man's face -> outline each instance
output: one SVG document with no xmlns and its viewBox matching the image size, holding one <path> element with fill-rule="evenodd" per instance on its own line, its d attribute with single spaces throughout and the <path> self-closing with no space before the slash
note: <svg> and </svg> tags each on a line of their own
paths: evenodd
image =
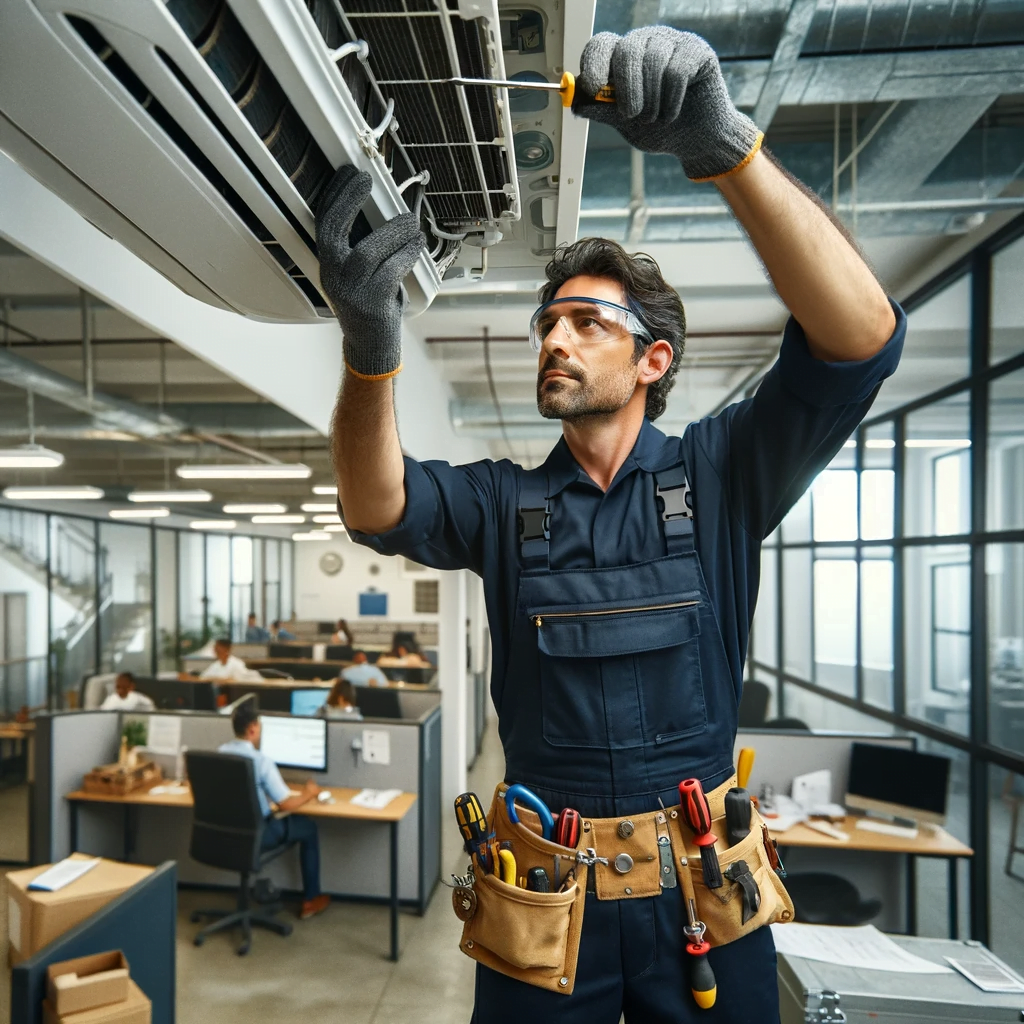
<svg viewBox="0 0 1024 1024">
<path fill-rule="evenodd" d="M 221 664 L 226 664 L 232 648 L 229 645 L 220 643 L 215 643 L 215 656 Z"/>
<path fill-rule="evenodd" d="M 360 651 L 361 652 L 356 652 L 353 656 L 353 663 L 358 665 L 366 663 L 368 659 L 365 653 Z"/>
<path fill-rule="evenodd" d="M 256 625 L 256 615 L 248 615 L 248 625 L 252 626 Z"/>
<path fill-rule="evenodd" d="M 259 748 L 261 737 L 261 724 L 258 719 L 250 725 L 247 731 L 246 738 L 251 742 L 254 747 Z"/>
<path fill-rule="evenodd" d="M 618 411 L 630 400 L 637 386 L 637 364 L 634 358 L 635 346 L 633 337 L 624 329 L 619 337 L 590 344 L 566 330 L 566 322 L 559 322 L 543 341 L 538 362 L 537 399 L 539 412 L 546 418 L 574 421 L 590 416 L 611 414 Z M 554 297 L 583 296 L 608 301 L 625 306 L 625 296 L 621 285 L 611 279 L 578 275 L 561 286 Z"/>
<path fill-rule="evenodd" d="M 120 698 L 125 699 L 133 689 L 133 685 L 131 679 L 127 676 L 123 674 L 117 677 L 115 683 L 115 688 L 117 693 Z"/>
</svg>

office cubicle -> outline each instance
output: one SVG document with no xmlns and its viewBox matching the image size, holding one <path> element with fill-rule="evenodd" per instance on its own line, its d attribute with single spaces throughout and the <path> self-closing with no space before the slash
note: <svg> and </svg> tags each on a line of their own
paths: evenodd
<svg viewBox="0 0 1024 1024">
<path fill-rule="evenodd" d="M 418 794 L 415 808 L 399 825 L 400 899 L 423 912 L 441 873 L 441 713 L 438 694 L 401 692 L 403 719 L 328 720 L 328 770 L 318 773 L 283 770 L 286 781 L 300 782 L 310 774 L 323 786 L 385 789 L 394 788 Z M 34 863 L 50 862 L 66 856 L 71 850 L 71 817 L 64 795 L 81 787 L 83 775 L 94 766 L 116 760 L 123 721 L 141 716 L 118 712 L 58 712 L 38 717 L 37 778 L 33 806 L 32 853 Z M 237 888 L 237 876 L 196 863 L 188 855 L 192 811 L 184 809 L 82 803 L 78 812 L 78 847 L 81 851 L 121 859 L 126 835 L 135 836 L 132 859 L 141 863 L 159 863 L 171 856 L 179 862 L 179 882 Z M 320 820 L 321 874 L 324 891 L 341 898 L 385 900 L 389 891 L 387 834 L 372 822 Z M 156 712 L 181 717 L 181 744 L 191 749 L 212 750 L 233 737 L 229 716 L 202 712 Z M 290 854 L 267 865 L 266 876 L 287 892 L 301 889 L 297 855 Z M 359 752 L 365 730 L 389 733 L 390 764 L 365 764 Z"/>
<path fill-rule="evenodd" d="M 152 1003 L 152 1024 L 174 1024 L 176 1000 L 176 954 L 177 898 L 176 864 L 165 861 L 150 875 L 24 961 L 13 968 L 11 974 L 11 1024 L 41 1024 L 42 1002 L 46 992 L 47 969 L 51 964 L 111 950 L 123 950 L 129 962 L 131 977 Z"/>
</svg>

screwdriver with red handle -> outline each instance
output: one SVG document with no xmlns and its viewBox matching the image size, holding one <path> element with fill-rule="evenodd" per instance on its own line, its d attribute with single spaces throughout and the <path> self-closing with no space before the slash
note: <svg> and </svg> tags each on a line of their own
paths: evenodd
<svg viewBox="0 0 1024 1024">
<path fill-rule="evenodd" d="M 712 819 L 709 805 L 699 780 L 691 777 L 679 783 L 679 789 L 681 812 L 688 825 L 695 833 L 694 841 L 701 851 L 701 859 L 704 882 L 707 887 L 713 889 L 722 887 L 724 883 L 715 847 L 717 836 L 711 831 Z"/>
</svg>

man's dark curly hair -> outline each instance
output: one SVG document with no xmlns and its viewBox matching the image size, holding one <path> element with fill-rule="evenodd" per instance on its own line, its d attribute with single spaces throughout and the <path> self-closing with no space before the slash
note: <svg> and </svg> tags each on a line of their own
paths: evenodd
<svg viewBox="0 0 1024 1024">
<path fill-rule="evenodd" d="M 655 339 L 667 341 L 672 347 L 673 359 L 666 373 L 656 382 L 648 386 L 645 411 L 648 418 L 654 420 L 665 411 L 668 395 L 674 384 L 685 346 L 686 323 L 683 305 L 677 292 L 666 282 L 653 258 L 643 253 L 629 254 L 615 241 L 599 238 L 584 238 L 570 245 L 559 248 L 545 268 L 547 282 L 539 292 L 540 304 L 551 300 L 562 285 L 572 278 L 580 275 L 609 278 L 618 282 L 625 292 L 625 303 Z M 635 338 L 634 360 L 638 361 L 648 346 L 641 338 Z"/>
</svg>

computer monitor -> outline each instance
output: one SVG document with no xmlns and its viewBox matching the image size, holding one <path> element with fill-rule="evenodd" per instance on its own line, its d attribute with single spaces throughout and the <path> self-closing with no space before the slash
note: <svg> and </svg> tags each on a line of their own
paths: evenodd
<svg viewBox="0 0 1024 1024">
<path fill-rule="evenodd" d="M 290 710 L 292 715 L 305 716 L 315 715 L 324 704 L 330 692 L 326 687 L 316 689 L 304 689 L 291 691 L 291 697 Z"/>
<path fill-rule="evenodd" d="M 357 687 L 355 691 L 355 702 L 364 717 L 379 718 L 402 718 L 398 692 L 387 688 Z"/>
<path fill-rule="evenodd" d="M 325 660 L 330 661 L 348 661 L 352 659 L 354 654 L 354 649 L 352 645 L 335 645 L 326 645 L 325 652 Z"/>
<path fill-rule="evenodd" d="M 322 772 L 327 770 L 327 721 L 321 718 L 265 716 L 260 715 L 261 730 L 260 751 L 280 766 Z"/>
<path fill-rule="evenodd" d="M 845 802 L 847 806 L 917 821 L 942 825 L 946 818 L 948 785 L 951 760 L 944 757 L 903 748 L 852 742 L 850 766 Z"/>
<path fill-rule="evenodd" d="M 214 710 L 214 699 L 212 682 L 206 681 L 191 682 L 178 680 L 157 679 L 145 677 L 136 677 L 136 689 L 153 700 L 156 707 L 165 710 Z"/>
<path fill-rule="evenodd" d="M 268 645 L 268 657 L 275 659 L 311 659 L 313 655 L 313 646 L 293 643 L 272 643 Z"/>
</svg>

